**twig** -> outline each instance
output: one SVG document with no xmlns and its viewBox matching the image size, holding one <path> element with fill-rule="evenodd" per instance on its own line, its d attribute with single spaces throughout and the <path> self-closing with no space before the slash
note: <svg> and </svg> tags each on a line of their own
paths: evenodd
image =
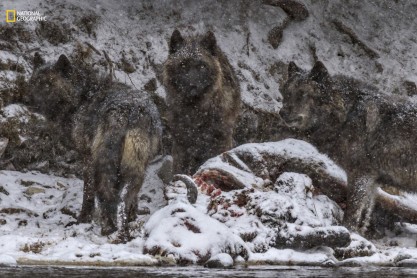
<svg viewBox="0 0 417 278">
<path fill-rule="evenodd" d="M 128 77 L 133 86 L 137 91 L 138 89 L 133 82 L 129 74 L 127 72 L 126 74 Z"/>
<path fill-rule="evenodd" d="M 85 44 L 89 47 L 97 54 L 101 56 L 100 50 L 99 52 L 93 45 L 88 42 L 85 42 Z"/>
<path fill-rule="evenodd" d="M 249 53 L 250 40 L 250 36 L 251 34 L 249 30 L 247 33 L 246 41 L 247 55 L 248 57 L 249 55 L 250 51 Z"/>
</svg>

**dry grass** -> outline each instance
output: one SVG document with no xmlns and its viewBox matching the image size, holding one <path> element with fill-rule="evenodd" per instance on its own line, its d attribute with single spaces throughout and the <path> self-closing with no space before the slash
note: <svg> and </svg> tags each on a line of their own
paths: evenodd
<svg viewBox="0 0 417 278">
<path fill-rule="evenodd" d="M 35 254 L 37 254 L 41 253 L 43 249 L 47 244 L 43 242 L 39 241 L 34 243 L 29 244 L 27 243 L 20 248 L 20 251 L 27 253 L 31 252 Z"/>
</svg>

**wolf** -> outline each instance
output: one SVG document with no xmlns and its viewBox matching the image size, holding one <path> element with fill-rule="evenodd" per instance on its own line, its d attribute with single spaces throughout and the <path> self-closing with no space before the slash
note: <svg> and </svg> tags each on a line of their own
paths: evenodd
<svg viewBox="0 0 417 278">
<path fill-rule="evenodd" d="M 135 90 L 124 84 L 100 79 L 92 71 L 73 65 L 65 55 L 61 55 L 56 63 L 42 65 L 35 69 L 30 81 L 31 86 L 30 93 L 32 104 L 50 120 L 59 121 L 62 127 L 62 133 L 68 136 L 72 136 L 72 140 L 76 147 L 83 157 L 84 163 L 84 191 L 82 209 L 78 218 L 79 222 L 89 222 L 97 209 L 102 234 L 106 236 L 118 230 L 118 240 L 125 243 L 129 238 L 128 221 L 136 218 L 137 196 L 144 179 L 146 167 L 159 151 L 161 132 L 161 125 L 159 115 L 155 105 L 144 92 Z"/>
<path fill-rule="evenodd" d="M 368 224 L 374 208 L 378 187 L 389 187 L 408 192 L 417 192 L 417 147 L 415 143 L 417 139 L 417 107 L 405 97 L 385 94 L 381 93 L 376 89 L 359 81 L 342 76 L 330 76 L 326 68 L 322 62 L 318 61 L 310 72 L 303 72 L 293 61 L 288 65 L 288 80 L 282 88 L 283 106 L 280 113 L 288 128 L 285 135 L 305 140 L 313 144 L 322 152 L 327 154 L 346 170 L 350 189 L 347 197 L 345 217 L 345 225 L 363 234 L 368 230 Z"/>
<path fill-rule="evenodd" d="M 172 34 L 169 44 L 169 55 L 163 67 L 163 82 L 167 92 L 168 120 L 173 140 L 172 153 L 175 173 L 193 174 L 200 165 L 206 160 L 232 148 L 233 142 L 233 133 L 240 106 L 240 87 L 234 72 L 225 55 L 218 46 L 214 34 L 210 31 L 203 35 L 184 38 L 179 31 L 175 30 Z"/>
</svg>

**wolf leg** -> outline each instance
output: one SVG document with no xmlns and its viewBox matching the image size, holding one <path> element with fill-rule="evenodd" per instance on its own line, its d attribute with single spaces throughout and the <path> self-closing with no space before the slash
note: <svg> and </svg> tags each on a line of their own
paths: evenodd
<svg viewBox="0 0 417 278">
<path fill-rule="evenodd" d="M 135 220 L 137 216 L 138 198 L 138 194 L 143 182 L 145 173 L 139 170 L 133 171 L 128 174 L 122 174 L 122 181 L 121 179 L 122 188 L 120 192 L 119 199 L 120 201 L 117 208 L 117 222 L 118 238 L 119 242 L 126 242 L 131 239 L 129 231 L 129 227 L 128 223 Z"/>
<path fill-rule="evenodd" d="M 117 219 L 117 228 L 119 231 L 119 241 L 124 242 L 130 240 L 128 225 L 128 222 L 136 219 L 137 214 L 138 194 L 144 180 L 147 163 L 153 155 L 152 150 L 154 149 L 151 145 L 153 141 L 147 131 L 137 128 L 128 131 L 124 139 L 122 150 L 122 155 L 120 163 L 120 187 L 119 198 L 120 202 L 118 206 Z"/>
<path fill-rule="evenodd" d="M 84 170 L 83 177 L 84 181 L 83 192 L 83 199 L 81 211 L 78 217 L 78 223 L 86 223 L 91 222 L 94 211 L 94 207 L 95 191 L 93 177 L 93 169 L 91 159 L 90 157 L 84 159 Z"/>
<path fill-rule="evenodd" d="M 355 180 L 351 186 L 350 191 L 348 197 L 347 208 L 345 212 L 344 222 L 347 227 L 353 230 L 358 232 L 363 235 L 367 231 L 375 204 L 376 192 L 376 188 L 375 179 L 371 177 L 365 176 L 367 177 L 361 177 Z"/>
<path fill-rule="evenodd" d="M 120 201 L 119 196 L 120 190 L 121 190 L 119 177 L 120 171 L 120 163 L 123 138 L 124 138 L 125 127 L 122 122 L 121 124 L 111 122 L 112 118 L 110 116 L 105 130 L 100 126 L 98 127 L 92 146 L 92 155 L 91 159 L 93 164 L 93 168 L 94 188 L 98 203 L 98 207 L 100 212 L 101 231 L 102 235 L 109 235 L 117 230 L 117 215 L 118 205 Z"/>
<path fill-rule="evenodd" d="M 101 234 L 104 235 L 109 235 L 117 230 L 116 222 L 117 214 L 117 210 L 119 201 L 117 173 L 117 166 L 110 162 L 105 163 L 106 157 L 101 158 L 105 161 L 98 162 L 95 168 L 95 184 L 99 210 L 100 210 Z"/>
</svg>

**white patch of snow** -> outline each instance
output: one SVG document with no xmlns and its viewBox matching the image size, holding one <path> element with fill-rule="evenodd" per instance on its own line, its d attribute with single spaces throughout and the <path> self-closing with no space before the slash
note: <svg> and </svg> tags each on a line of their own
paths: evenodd
<svg viewBox="0 0 417 278">
<path fill-rule="evenodd" d="M 13 257 L 6 254 L 0 254 L 0 266 L 3 265 L 16 265 L 17 263 L 15 259 Z"/>
<path fill-rule="evenodd" d="M 233 254 L 244 254 L 248 252 L 245 244 L 241 238 L 234 234 L 223 224 L 203 213 L 185 202 L 172 203 L 156 212 L 151 217 L 145 226 L 145 232 L 148 236 L 145 242 L 145 248 L 151 253 L 158 249 L 157 253 L 172 254 L 175 258 L 190 261 L 195 263 L 209 256 L 213 256 L 227 251 Z"/>
<path fill-rule="evenodd" d="M 321 265 L 332 259 L 328 254 L 317 253 L 301 252 L 289 249 L 284 249 L 278 250 L 280 249 L 271 248 L 267 252 L 263 253 L 252 253 L 248 261 L 253 263 L 266 262 L 273 264 L 288 264 L 288 262 L 295 264 L 310 264 Z"/>
<path fill-rule="evenodd" d="M 229 254 L 225 253 L 220 253 L 210 258 L 209 261 L 217 261 L 224 267 L 230 267 L 234 265 L 233 259 Z"/>
</svg>

